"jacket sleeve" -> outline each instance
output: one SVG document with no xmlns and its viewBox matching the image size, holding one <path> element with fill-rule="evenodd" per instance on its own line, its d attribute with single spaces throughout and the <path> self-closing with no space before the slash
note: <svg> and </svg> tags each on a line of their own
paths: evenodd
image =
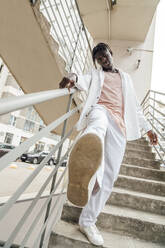
<svg viewBox="0 0 165 248">
<path fill-rule="evenodd" d="M 92 78 L 91 72 L 87 73 L 89 74 L 79 75 L 77 75 L 77 82 L 75 82 L 75 83 L 76 89 L 77 87 L 80 91 L 84 91 L 88 92 L 88 88 L 89 89 Z"/>
<path fill-rule="evenodd" d="M 152 129 L 152 126 L 151 125 L 144 115 L 143 112 L 142 106 L 140 104 L 139 99 L 138 101 L 137 97 L 133 84 L 131 77 L 128 75 L 130 79 L 131 84 L 133 92 L 134 92 L 136 104 L 136 108 L 137 114 L 139 121 L 140 128 L 144 130 L 146 132 L 147 132 Z"/>
</svg>

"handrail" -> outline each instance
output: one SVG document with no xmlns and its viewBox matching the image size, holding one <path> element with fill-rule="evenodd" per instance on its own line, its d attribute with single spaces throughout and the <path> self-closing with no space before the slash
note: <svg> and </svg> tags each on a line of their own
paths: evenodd
<svg viewBox="0 0 165 248">
<path fill-rule="evenodd" d="M 165 124 L 164 126 L 165 120 L 165 113 L 164 113 L 158 109 L 158 105 L 156 108 L 155 105 L 157 104 L 161 104 L 164 108 L 165 110 L 165 102 L 160 102 L 162 101 L 162 97 L 161 96 L 161 101 L 159 101 L 160 95 L 165 97 L 165 93 L 160 92 L 152 90 L 149 90 L 143 100 L 141 104 L 143 108 L 143 112 L 145 112 L 147 108 L 148 109 L 147 113 L 145 113 L 146 118 L 148 115 L 148 114 L 152 117 L 149 119 L 148 120 L 151 125 L 153 130 L 162 138 L 162 142 L 160 141 L 158 140 L 157 148 L 155 145 L 153 147 L 157 154 L 160 159 L 161 163 L 165 165 L 165 159 L 162 158 L 165 156 L 165 143 L 163 143 L 164 140 L 165 142 L 165 136 L 163 136 L 162 131 L 160 128 L 163 128 L 165 132 Z M 163 152 L 163 157 L 162 154 L 161 156 L 160 150 Z M 148 104 L 145 108 L 145 104 L 148 103 Z M 159 116 L 157 115 L 161 115 L 161 119 Z M 153 94 L 153 97 L 150 95 Z M 164 119 L 164 123 L 163 121 Z M 159 99 L 156 99 L 157 98 Z"/>
<path fill-rule="evenodd" d="M 149 95 L 148 95 L 142 105 L 144 107 L 148 101 L 149 99 Z"/>
<path fill-rule="evenodd" d="M 58 89 L 46 91 L 43 91 L 35 93 L 28 94 L 20 96 L 16 96 L 5 98 L 0 99 L 0 115 L 1 115 L 14 111 L 18 110 L 43 102 L 53 99 L 63 96 L 72 94 L 76 92 L 76 89 L 70 89 L 70 93 L 67 88 L 63 89 Z"/>
<path fill-rule="evenodd" d="M 152 90 L 149 91 L 160 95 L 161 95 L 165 96 L 165 92 L 161 92 Z"/>
<path fill-rule="evenodd" d="M 158 120 L 154 115 L 149 112 L 149 113 L 153 118 L 155 120 L 165 129 L 165 125 Z"/>
<path fill-rule="evenodd" d="M 150 107 L 150 105 L 148 105 L 143 109 L 144 113 L 146 109 Z"/>
<path fill-rule="evenodd" d="M 83 105 L 84 104 L 80 104 L 69 112 L 65 114 L 53 122 L 48 125 L 48 126 L 44 128 L 36 134 L 27 140 L 20 144 L 20 146 L 13 149 L 13 150 L 6 154 L 1 158 L 0 159 L 0 171 L 4 169 L 4 168 L 8 166 L 8 164 L 16 160 L 21 154 L 27 150 L 37 141 L 43 137 L 48 133 L 53 130 L 58 126 L 65 120 L 70 117 L 80 109 Z"/>
<path fill-rule="evenodd" d="M 151 104 L 150 106 L 151 108 L 157 112 L 164 117 L 165 117 L 165 114 L 152 106 Z"/>
<path fill-rule="evenodd" d="M 158 144 L 161 149 L 161 152 L 162 150 L 165 156 L 165 150 L 160 143 L 159 141 Z"/>
<path fill-rule="evenodd" d="M 163 163 L 161 164 L 165 164 L 164 160 L 161 155 L 157 148 L 154 146 L 154 150 L 155 149 L 157 153 L 160 158 L 160 161 Z"/>
<path fill-rule="evenodd" d="M 148 99 L 152 99 L 150 100 L 154 101 L 159 104 L 163 106 L 165 106 L 165 104 L 151 97 Z"/>
<path fill-rule="evenodd" d="M 148 90 L 143 100 L 142 99 L 141 105 L 142 105 L 149 94 L 150 92 L 150 90 Z"/>
</svg>

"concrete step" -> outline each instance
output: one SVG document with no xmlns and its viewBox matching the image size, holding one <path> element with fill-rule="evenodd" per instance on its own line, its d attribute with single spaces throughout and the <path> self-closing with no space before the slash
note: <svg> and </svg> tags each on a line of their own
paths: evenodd
<svg viewBox="0 0 165 248">
<path fill-rule="evenodd" d="M 128 176 L 120 175 L 119 176 L 114 186 L 135 191 L 141 192 L 154 195 L 161 196 L 165 196 L 165 182 L 153 180 L 147 179 L 137 178 Z"/>
<path fill-rule="evenodd" d="M 144 151 L 148 152 L 146 151 L 152 151 L 151 146 L 147 145 L 144 145 L 140 144 L 131 142 L 127 142 L 126 148 L 131 149 L 135 149 Z"/>
<path fill-rule="evenodd" d="M 123 159 L 122 163 L 127 164 L 136 165 L 140 167 L 151 168 L 156 169 L 160 169 L 160 162 L 158 161 L 156 161 L 152 159 L 140 158 L 136 157 L 136 158 L 130 156 L 128 157 L 125 155 Z"/>
<path fill-rule="evenodd" d="M 140 167 L 132 165 L 124 164 L 121 165 L 120 174 L 123 175 L 130 176 L 134 177 L 150 179 L 152 180 L 165 181 L 165 171 L 158 170 L 149 168 Z"/>
<path fill-rule="evenodd" d="M 108 201 L 107 200 L 107 204 L 110 204 L 122 207 L 128 207 L 130 208 L 148 212 L 161 215 L 165 215 L 165 197 L 152 195 L 150 194 L 143 193 L 137 192 L 130 190 L 125 189 L 116 187 L 114 187 L 111 195 Z"/>
<path fill-rule="evenodd" d="M 88 248 L 97 247 L 93 245 L 92 245 L 85 236 L 85 235 L 80 232 L 78 227 L 79 226 L 74 224 L 65 222 L 66 221 L 60 221 L 54 228 L 50 238 L 49 244 L 48 248 L 79 248 Z M 160 248 L 164 247 L 161 245 L 149 242 L 138 240 L 128 236 L 122 235 L 120 235 L 116 233 L 108 232 L 100 228 L 99 229 L 104 239 L 104 243 L 103 247 L 106 248 Z"/>
<path fill-rule="evenodd" d="M 128 235 L 137 238 L 152 242 L 160 243 L 165 245 L 165 216 L 145 212 L 133 209 L 123 207 L 113 206 L 106 205 L 102 213 L 98 216 L 97 225 L 101 228 L 108 232 L 116 232 L 122 235 Z M 77 223 L 81 210 L 81 209 L 69 204 L 65 204 L 63 209 L 62 216 L 62 220 L 74 223 Z"/>
<path fill-rule="evenodd" d="M 19 248 L 21 246 L 17 244 L 13 244 L 9 247 L 12 248 Z M 1 241 L 0 239 L 0 247 L 4 247 L 6 242 L 5 241 Z M 29 247 L 25 247 L 23 248 L 27 248 Z"/>
<path fill-rule="evenodd" d="M 141 139 L 130 141 L 126 142 L 129 143 L 131 143 L 145 145 L 149 145 L 149 141 L 144 138 L 141 138 Z"/>
<path fill-rule="evenodd" d="M 142 158 L 151 159 L 155 159 L 156 154 L 148 151 L 143 151 L 135 149 L 126 148 L 125 155 L 127 157 L 140 158 L 144 159 Z"/>
</svg>

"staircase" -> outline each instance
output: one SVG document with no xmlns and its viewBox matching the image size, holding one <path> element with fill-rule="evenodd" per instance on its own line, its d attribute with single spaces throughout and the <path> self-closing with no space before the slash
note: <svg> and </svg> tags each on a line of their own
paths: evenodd
<svg viewBox="0 0 165 248">
<path fill-rule="evenodd" d="M 154 248 L 165 247 L 165 171 L 160 171 L 160 164 L 158 161 L 154 161 L 155 156 L 152 152 L 148 142 L 145 138 L 141 138 L 141 139 L 127 143 L 127 145 L 125 154 L 118 179 L 115 184 L 113 191 L 103 211 L 98 218 L 97 225 L 102 234 L 105 241 L 104 247 L 109 248 Z M 77 224 L 81 209 L 74 206 L 67 202 L 64 206 L 61 220 L 54 228 L 49 241 L 49 248 L 58 247 L 56 248 L 70 247 L 74 248 L 81 247 L 95 247 L 94 245 L 90 244 L 83 234 L 79 232 Z"/>
</svg>

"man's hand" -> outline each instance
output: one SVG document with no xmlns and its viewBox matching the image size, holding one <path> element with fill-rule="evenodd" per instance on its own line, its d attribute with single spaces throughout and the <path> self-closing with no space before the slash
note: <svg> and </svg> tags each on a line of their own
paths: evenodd
<svg viewBox="0 0 165 248">
<path fill-rule="evenodd" d="M 94 186 L 94 187 L 92 191 L 92 194 L 95 195 L 99 190 L 100 189 L 99 185 L 97 181 L 97 178 Z"/>
<path fill-rule="evenodd" d="M 73 87 L 75 82 L 74 81 L 69 79 L 69 78 L 64 77 L 59 84 L 59 88 L 68 88 L 69 92 L 71 90 L 69 89 Z"/>
<path fill-rule="evenodd" d="M 147 134 L 150 140 L 150 144 L 153 145 L 157 145 L 158 143 L 158 138 L 156 133 L 151 130 L 147 132 Z"/>
<path fill-rule="evenodd" d="M 71 89 L 74 85 L 75 87 L 75 83 L 77 80 L 77 75 L 74 73 L 69 73 L 68 76 L 63 78 L 59 84 L 59 88 L 68 88 L 69 92 L 70 91 L 70 87 Z"/>
</svg>

